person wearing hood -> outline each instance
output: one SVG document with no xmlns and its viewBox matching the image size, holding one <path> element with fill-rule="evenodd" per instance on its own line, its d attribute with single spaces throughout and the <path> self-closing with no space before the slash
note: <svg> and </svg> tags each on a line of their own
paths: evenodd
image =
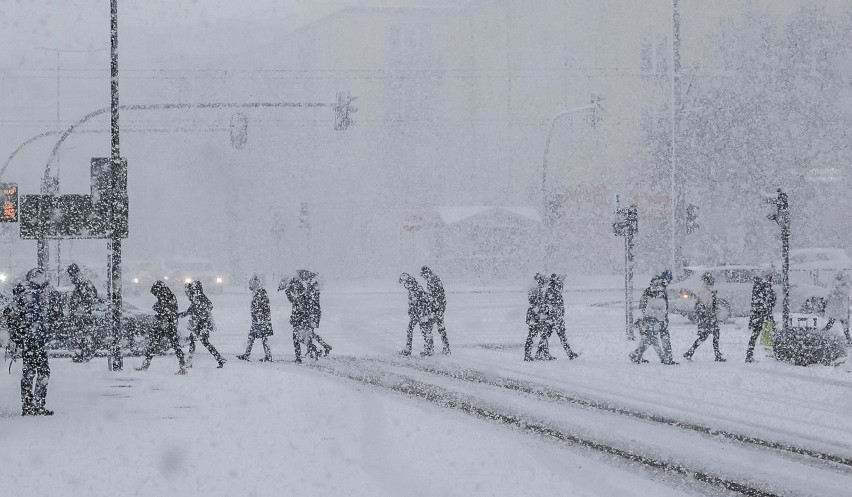
<svg viewBox="0 0 852 497">
<path fill-rule="evenodd" d="M 68 265 L 67 272 L 70 280 L 74 287 L 69 300 L 69 308 L 71 316 L 71 323 L 74 328 L 81 352 L 71 360 L 75 362 L 88 362 L 94 355 L 95 318 L 93 314 L 94 307 L 97 301 L 97 290 L 94 284 L 81 273 L 79 266 L 75 263 Z"/>
<path fill-rule="evenodd" d="M 829 319 L 824 330 L 829 331 L 835 322 L 839 321 L 842 325 L 847 344 L 852 345 L 852 338 L 850 338 L 849 306 L 850 306 L 849 284 L 848 280 L 843 272 L 836 272 L 831 291 L 826 299 L 825 316 Z"/>
<path fill-rule="evenodd" d="M 644 291 L 639 303 L 639 307 L 643 315 L 639 321 L 640 333 L 642 339 L 636 350 L 630 354 L 630 359 L 637 364 L 648 361 L 643 359 L 644 351 L 650 346 L 654 347 L 662 363 L 669 365 L 678 364 L 671 359 L 670 342 L 668 353 L 661 339 L 662 330 L 666 329 L 666 336 L 668 340 L 668 298 L 666 290 L 669 272 L 665 271 L 660 275 L 652 278 L 649 287 Z"/>
<path fill-rule="evenodd" d="M 155 313 L 155 321 L 153 333 L 142 365 L 136 369 L 140 371 L 147 371 L 159 345 L 164 341 L 174 350 L 179 363 L 179 369 L 176 374 L 183 375 L 187 374 L 184 354 L 180 346 L 180 338 L 178 330 L 178 318 L 179 314 L 177 300 L 173 293 L 163 281 L 159 280 L 152 285 L 150 292 L 157 300 L 152 307 Z"/>
<path fill-rule="evenodd" d="M 579 354 L 573 352 L 567 340 L 565 323 L 564 318 L 565 312 L 564 299 L 562 294 L 564 282 L 564 276 L 553 273 L 550 278 L 549 285 L 544 294 L 545 316 L 545 330 L 542 334 L 536 355 L 536 359 L 540 359 L 551 360 L 555 359 L 549 352 L 549 344 L 548 340 L 555 330 L 570 361 L 577 358 Z"/>
<path fill-rule="evenodd" d="M 544 332 L 545 314 L 544 298 L 546 283 L 547 283 L 545 275 L 541 273 L 536 273 L 534 277 L 536 284 L 528 293 L 528 299 L 529 305 L 526 317 L 526 322 L 529 329 L 524 348 L 524 361 L 532 361 L 532 348 L 534 340 L 539 334 Z"/>
<path fill-rule="evenodd" d="M 434 322 L 443 344 L 442 354 L 450 354 L 450 346 L 448 340 L 444 323 L 444 316 L 447 304 L 445 291 L 441 279 L 428 267 L 424 265 L 421 269 L 421 275 L 427 283 L 427 293 L 431 303 L 434 316 Z"/>
<path fill-rule="evenodd" d="M 324 348 L 322 355 L 327 357 L 333 348 L 324 341 L 322 337 L 316 332 L 319 326 L 321 317 L 320 292 L 318 277 L 317 273 L 305 270 L 304 274 L 306 305 L 308 312 L 308 323 L 311 328 L 312 339 Z"/>
<path fill-rule="evenodd" d="M 53 411 L 45 408 L 48 384 L 50 376 L 50 368 L 46 346 L 50 338 L 48 314 L 49 302 L 47 278 L 41 270 L 34 268 L 27 272 L 25 285 L 20 287 L 14 301 L 12 314 L 16 315 L 19 323 L 21 335 L 19 339 L 23 364 L 21 384 L 22 416 L 43 415 L 54 415 Z"/>
<path fill-rule="evenodd" d="M 772 272 L 768 271 L 762 276 L 755 276 L 752 294 L 749 321 L 749 327 L 751 334 L 748 345 L 745 362 L 750 363 L 754 362 L 753 354 L 757 339 L 764 327 L 765 322 L 773 319 L 772 316 L 773 309 L 776 303 L 776 295 L 772 287 Z"/>
<path fill-rule="evenodd" d="M 698 337 L 688 351 L 684 354 L 684 358 L 691 361 L 694 353 L 698 346 L 706 340 L 709 335 L 713 334 L 713 345 L 716 362 L 726 362 L 720 351 L 719 344 L 720 331 L 717 314 L 718 305 L 717 298 L 717 292 L 714 287 L 715 280 L 710 273 L 704 273 L 701 278 L 704 286 L 703 290 L 696 295 L 697 299 L 695 306 L 695 313 L 698 329 Z"/>
<path fill-rule="evenodd" d="M 209 341 L 210 334 L 214 328 L 212 313 L 213 304 L 204 293 L 201 281 L 193 281 L 185 285 L 185 291 L 190 303 L 189 309 L 180 313 L 180 317 L 189 317 L 189 348 L 187 360 L 187 367 L 192 367 L 192 360 L 196 346 L 195 342 L 197 338 L 218 362 L 218 368 L 222 368 L 226 361 Z"/>
<path fill-rule="evenodd" d="M 311 299 L 308 288 L 309 270 L 298 270 L 296 276 L 286 282 L 282 280 L 279 284 L 279 291 L 284 290 L 288 300 L 291 304 L 290 322 L 293 328 L 293 338 L 295 359 L 295 363 L 301 363 L 301 343 L 306 344 L 306 355 L 316 360 L 319 354 L 313 342 L 314 337 L 313 326 L 314 320 L 319 321 L 319 311 L 311 307 Z"/>
<path fill-rule="evenodd" d="M 245 353 L 237 356 L 241 360 L 249 360 L 254 341 L 258 338 L 261 339 L 265 355 L 261 362 L 272 362 L 272 356 L 268 341 L 268 337 L 273 335 L 270 305 L 268 295 L 263 286 L 259 275 L 255 274 L 250 278 L 248 286 L 253 295 L 250 308 L 252 321 Z"/>
<path fill-rule="evenodd" d="M 413 338 L 413 329 L 418 323 L 424 338 L 424 350 L 420 356 L 431 356 L 434 352 L 434 344 L 431 331 L 434 317 L 432 304 L 428 296 L 416 279 L 407 273 L 402 273 L 398 281 L 406 288 L 408 295 L 408 309 L 409 321 L 406 338 L 406 344 L 401 354 L 407 356 L 411 355 Z"/>
</svg>

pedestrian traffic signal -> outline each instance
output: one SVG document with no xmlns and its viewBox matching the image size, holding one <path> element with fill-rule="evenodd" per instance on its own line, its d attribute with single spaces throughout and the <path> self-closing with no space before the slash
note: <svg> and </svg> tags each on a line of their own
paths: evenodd
<svg viewBox="0 0 852 497">
<path fill-rule="evenodd" d="M 0 193 L 2 193 L 2 197 L 0 199 L 0 222 L 18 222 L 18 187 L 16 183 L 0 183 Z"/>
</svg>

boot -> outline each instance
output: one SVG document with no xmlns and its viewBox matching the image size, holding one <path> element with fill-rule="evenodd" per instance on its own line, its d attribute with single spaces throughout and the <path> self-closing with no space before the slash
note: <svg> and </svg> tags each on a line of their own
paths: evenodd
<svg viewBox="0 0 852 497">
<path fill-rule="evenodd" d="M 532 356 L 528 353 L 524 355 L 524 361 L 532 361 L 534 360 Z"/>
<path fill-rule="evenodd" d="M 249 361 L 249 355 L 244 353 L 236 356 L 239 360 Z"/>
<path fill-rule="evenodd" d="M 22 416 L 28 416 L 35 415 L 36 413 L 32 400 L 32 394 L 27 394 L 22 400 Z"/>
<path fill-rule="evenodd" d="M 695 350 L 691 349 L 690 350 L 685 353 L 684 353 L 683 357 L 688 361 L 692 361 L 692 356 Z"/>
<path fill-rule="evenodd" d="M 218 360 L 218 364 L 217 368 L 223 368 L 224 365 L 227 361 L 223 358 L 219 358 Z"/>
<path fill-rule="evenodd" d="M 181 365 L 176 373 L 178 375 L 186 375 L 187 373 L 186 367 L 183 365 Z"/>
<path fill-rule="evenodd" d="M 444 346 L 442 350 L 442 354 L 446 355 L 450 355 L 450 350 L 449 346 Z"/>
<path fill-rule="evenodd" d="M 720 355 L 718 355 L 715 357 L 715 361 L 718 362 L 726 362 L 726 359 Z"/>
<path fill-rule="evenodd" d="M 35 415 L 50 416 L 54 415 L 54 411 L 50 410 L 47 409 L 42 407 L 38 411 L 34 413 Z"/>
<path fill-rule="evenodd" d="M 327 344 L 323 346 L 325 347 L 324 348 L 323 357 L 327 357 L 332 350 L 332 346 L 331 346 Z"/>
<path fill-rule="evenodd" d="M 147 371 L 149 367 L 151 362 L 150 359 L 146 358 L 140 367 L 134 368 L 138 371 Z"/>
<path fill-rule="evenodd" d="M 192 368 L 192 356 L 190 353 L 187 358 L 185 367 L 188 368 Z"/>
</svg>

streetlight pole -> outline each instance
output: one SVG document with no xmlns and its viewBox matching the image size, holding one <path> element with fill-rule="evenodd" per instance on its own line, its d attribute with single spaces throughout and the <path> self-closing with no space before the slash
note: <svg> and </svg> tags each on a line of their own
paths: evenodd
<svg viewBox="0 0 852 497">
<path fill-rule="evenodd" d="M 671 112 L 671 212 L 671 270 L 676 274 L 680 272 L 677 266 L 679 255 L 679 233 L 677 219 L 677 214 L 679 202 L 678 193 L 676 144 L 678 112 L 681 105 L 679 90 L 680 56 L 680 27 L 679 0 L 672 0 L 672 59 L 671 82 L 671 98 L 670 102 Z"/>
<path fill-rule="evenodd" d="M 111 208 L 112 233 L 108 248 L 110 259 L 108 268 L 111 309 L 112 347 L 110 365 L 110 369 L 114 371 L 121 371 L 123 367 L 123 361 L 120 348 L 120 332 L 122 309 L 121 249 L 121 239 L 115 225 L 116 209 L 114 204 Z M 119 92 L 118 69 L 118 25 L 117 0 L 111 0 L 111 104 L 110 108 L 111 118 L 111 149 L 113 200 L 120 195 L 126 195 L 127 191 L 119 191 L 120 182 L 114 179 L 120 174 L 126 175 L 126 169 L 120 166 L 121 162 L 119 132 Z M 126 177 L 123 185 L 126 185 Z"/>
</svg>

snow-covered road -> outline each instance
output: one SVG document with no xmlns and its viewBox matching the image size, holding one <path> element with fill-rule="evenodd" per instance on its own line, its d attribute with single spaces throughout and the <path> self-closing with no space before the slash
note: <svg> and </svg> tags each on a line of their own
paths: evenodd
<svg viewBox="0 0 852 497">
<path fill-rule="evenodd" d="M 722 326 L 722 350 L 729 362 L 715 363 L 709 342 L 700 347 L 693 362 L 671 367 L 660 365 L 650 350 L 650 364 L 634 365 L 626 357 L 635 343 L 625 341 L 618 291 L 566 291 L 569 341 L 582 357 L 569 362 L 560 349 L 557 362 L 522 362 L 526 297 L 524 291 L 450 292 L 447 324 L 453 355 L 407 359 L 399 356 L 407 320 L 405 295 L 400 291 L 346 292 L 332 288 L 324 293 L 321 335 L 335 347 L 330 357 L 313 364 L 294 365 L 285 297 L 271 293 L 276 334 L 271 340 L 276 363 L 242 362 L 232 358 L 243 349 L 249 321 L 249 294 L 213 296 L 218 330 L 211 340 L 231 360 L 222 371 L 202 348 L 188 377 L 174 377 L 175 357 L 156 357 L 148 374 L 131 370 L 141 359 L 129 357 L 124 373 L 109 373 L 102 358 L 84 366 L 55 358 L 48 404 L 58 412 L 53 418 L 20 418 L 16 374 L 0 379 L 0 466 L 5 470 L 0 489 L 13 489 L 15 495 L 98 495 L 105 495 L 114 484 L 130 495 L 538 495 L 664 495 L 745 493 L 752 495 L 847 495 L 852 485 L 852 424 L 850 417 L 852 377 L 845 367 L 798 368 L 765 358 L 750 366 L 743 363 L 748 332 L 741 321 Z M 695 326 L 675 316 L 671 324 L 676 358 L 695 338 Z M 142 297 L 137 304 L 146 307 L 152 303 Z M 415 352 L 423 342 L 415 334 Z"/>
</svg>

